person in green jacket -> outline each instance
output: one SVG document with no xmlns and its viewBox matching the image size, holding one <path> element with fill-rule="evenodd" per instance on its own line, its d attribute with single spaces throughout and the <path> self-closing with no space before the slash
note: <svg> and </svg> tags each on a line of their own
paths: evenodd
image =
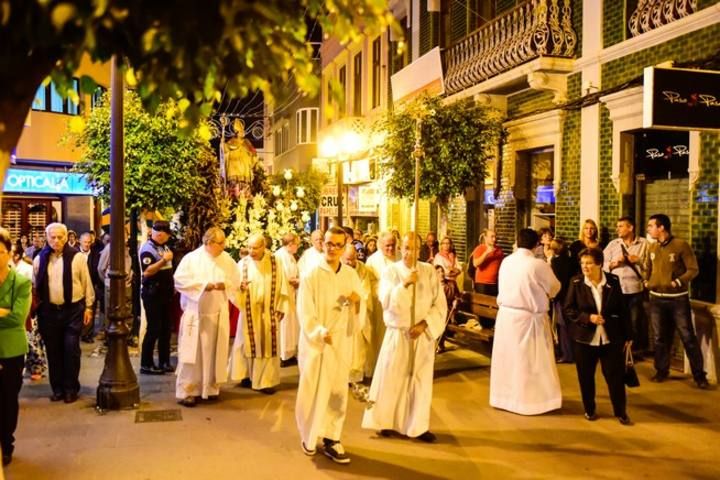
<svg viewBox="0 0 720 480">
<path fill-rule="evenodd" d="M 17 425 L 19 409 L 18 397 L 22 384 L 22 375 L 25 354 L 29 351 L 25 330 L 25 322 L 31 306 L 31 281 L 10 268 L 11 254 L 11 241 L 9 231 L 0 228 L 0 447 L 2 451 L 2 462 L 4 466 L 11 462 L 14 449 L 14 432 Z"/>
</svg>

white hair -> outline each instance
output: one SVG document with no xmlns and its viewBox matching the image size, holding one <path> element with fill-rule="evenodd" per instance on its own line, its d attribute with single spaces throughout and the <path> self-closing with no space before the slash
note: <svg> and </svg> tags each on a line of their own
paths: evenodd
<svg viewBox="0 0 720 480">
<path fill-rule="evenodd" d="M 48 224 L 45 229 L 46 236 L 49 235 L 52 230 L 61 230 L 66 238 L 68 234 L 68 230 L 66 225 L 62 223 L 57 222 L 53 222 L 53 223 Z"/>
</svg>

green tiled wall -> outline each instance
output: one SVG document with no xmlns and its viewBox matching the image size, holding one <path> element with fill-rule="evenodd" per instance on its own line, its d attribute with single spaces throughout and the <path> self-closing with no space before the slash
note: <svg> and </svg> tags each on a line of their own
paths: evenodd
<svg viewBox="0 0 720 480">
<path fill-rule="evenodd" d="M 579 230 L 580 175 L 581 135 L 581 111 L 568 111 L 565 117 L 563 129 L 561 183 L 556 200 L 556 234 L 566 240 L 572 240 L 576 238 Z M 568 99 L 573 100 L 580 96 L 581 73 L 572 75 L 568 79 Z"/>
<path fill-rule="evenodd" d="M 549 91 L 545 91 L 529 89 L 508 97 L 507 104 L 507 115 L 509 120 L 535 111 L 540 109 L 544 109 L 552 106 L 553 93 Z"/>
<path fill-rule="evenodd" d="M 718 219 L 718 183 L 720 179 L 720 133 L 701 133 L 701 142 L 700 175 L 695 189 L 691 194 L 692 225 L 691 230 L 691 243 L 700 264 L 700 275 L 693 281 L 692 288 L 693 297 L 702 300 L 712 302 L 720 300 L 715 298 L 716 289 L 717 247 Z"/>
<path fill-rule="evenodd" d="M 598 221 L 601 237 L 603 233 L 610 236 L 606 240 L 614 238 L 615 224 L 620 212 L 620 197 L 612 183 L 611 179 L 612 165 L 612 146 L 611 141 L 612 137 L 613 125 L 609 117 L 609 110 L 603 105 L 600 109 L 600 141 L 599 164 L 599 196 L 600 218 L 594 220 Z"/>
</svg>

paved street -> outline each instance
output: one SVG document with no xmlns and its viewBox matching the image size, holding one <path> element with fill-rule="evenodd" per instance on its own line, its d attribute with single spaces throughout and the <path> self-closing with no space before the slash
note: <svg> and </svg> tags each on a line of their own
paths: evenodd
<svg viewBox="0 0 720 480">
<path fill-rule="evenodd" d="M 182 410 L 182 421 L 135 424 L 136 411 L 112 412 L 100 417 L 94 409 L 94 392 L 103 359 L 87 357 L 88 349 L 83 358 L 81 401 L 71 405 L 49 403 L 47 383 L 30 384 L 23 388 L 15 459 L 5 472 L 7 480 L 84 479 L 174 479 L 178 478 L 219 479 L 338 479 L 361 478 L 409 479 L 542 478 L 698 478 L 720 478 L 720 466 L 717 456 L 720 433 L 720 391 L 701 392 L 686 378 L 678 377 L 660 385 L 649 383 L 650 362 L 639 364 L 642 387 L 629 392 L 629 414 L 637 425 L 624 428 L 613 417 L 604 385 L 599 388 L 598 422 L 584 421 L 573 365 L 559 366 L 565 401 L 561 412 L 537 417 L 522 417 L 488 407 L 489 367 L 486 358 L 460 349 L 438 357 L 431 428 L 438 434 L 438 444 L 430 445 L 402 439 L 379 439 L 374 432 L 359 429 L 362 405 L 351 398 L 343 441 L 353 460 L 349 466 L 336 465 L 320 454 L 310 459 L 301 453 L 293 414 L 297 368 L 284 369 L 281 390 L 273 397 L 227 386 L 219 402 Z M 142 411 L 179 408 L 173 398 L 174 376 L 141 378 Z"/>
</svg>

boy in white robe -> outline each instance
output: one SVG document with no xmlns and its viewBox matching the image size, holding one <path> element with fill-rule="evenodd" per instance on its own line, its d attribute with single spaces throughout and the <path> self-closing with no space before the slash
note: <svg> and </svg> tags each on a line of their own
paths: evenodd
<svg viewBox="0 0 720 480">
<path fill-rule="evenodd" d="M 532 229 L 523 229 L 518 234 L 517 242 L 518 250 L 503 260 L 499 272 L 497 304 L 499 309 L 495 324 L 491 368 L 490 391 L 490 406 L 524 415 L 535 415 L 561 408 L 562 400 L 559 378 L 555 362 L 553 340 L 548 317 L 549 300 L 559 292 L 561 286 L 548 263 L 535 257 L 532 251 L 538 244 L 538 234 Z"/>
<path fill-rule="evenodd" d="M 299 330 L 296 308 L 297 289 L 299 286 L 299 272 L 295 255 L 297 252 L 299 244 L 299 237 L 294 233 L 288 233 L 282 239 L 283 246 L 274 254 L 276 258 L 283 269 L 288 300 L 285 315 L 280 324 L 280 351 L 281 367 L 296 364 L 296 360 Z"/>
<path fill-rule="evenodd" d="M 227 381 L 227 371 L 229 336 L 229 318 L 228 301 L 235 298 L 235 293 L 240 285 L 240 278 L 234 261 L 225 251 L 225 236 L 221 229 L 214 227 L 208 230 L 203 237 L 203 246 L 187 254 L 180 263 L 174 275 L 175 288 L 181 295 L 182 316 L 178 344 L 178 362 L 176 388 L 176 397 L 181 405 L 189 407 L 195 406 L 198 397 L 213 400 L 219 396 L 219 384 Z"/>
<path fill-rule="evenodd" d="M 355 334 L 353 345 L 353 352 L 350 375 L 350 382 L 357 383 L 362 382 L 365 376 L 372 377 L 372 371 L 366 373 L 367 355 L 371 340 L 372 342 L 370 323 L 366 321 L 362 329 Z M 357 251 L 352 243 L 347 242 L 341 261 L 355 270 L 360 280 L 362 288 L 360 294 L 366 306 L 366 319 L 371 317 L 371 307 L 372 303 L 369 301 L 371 293 L 371 274 L 366 266 L 357 259 Z"/>
<path fill-rule="evenodd" d="M 434 360 L 437 340 L 444 331 L 447 312 L 447 304 L 443 289 L 433 266 L 423 262 L 417 262 L 413 268 L 413 250 L 418 246 L 416 234 L 410 233 L 403 236 L 402 251 L 402 260 L 393 264 L 385 270 L 380 283 L 379 296 L 384 312 L 386 331 L 370 389 L 370 401 L 375 403 L 366 409 L 362 424 L 363 428 L 379 430 L 382 436 L 388 436 L 395 432 L 427 442 L 434 442 L 436 437 L 429 431 L 429 424 L 432 396 Z M 415 324 L 412 317 L 413 286 L 415 284 Z"/>
<path fill-rule="evenodd" d="M 230 376 L 235 381 L 241 380 L 240 386 L 253 389 L 266 394 L 274 394 L 276 386 L 280 383 L 279 324 L 282 320 L 287 309 L 287 295 L 283 270 L 270 251 L 266 250 L 265 238 L 263 234 L 257 233 L 250 236 L 248 243 L 249 254 L 237 263 L 241 279 L 240 290 L 238 298 L 240 330 L 236 335 L 232 351 L 230 366 Z"/>
<path fill-rule="evenodd" d="M 352 346 L 354 335 L 361 329 L 364 322 L 365 306 L 360 294 L 362 288 L 355 270 L 340 262 L 346 239 L 343 229 L 332 228 L 325 235 L 325 260 L 301 279 L 298 300 L 298 308 L 301 330 L 298 356 L 300 375 L 295 414 L 303 452 L 307 455 L 315 455 L 318 441 L 323 438 L 323 453 L 336 463 L 346 464 L 350 461 L 340 440 L 346 414 L 350 365 L 352 358 Z"/>
</svg>

